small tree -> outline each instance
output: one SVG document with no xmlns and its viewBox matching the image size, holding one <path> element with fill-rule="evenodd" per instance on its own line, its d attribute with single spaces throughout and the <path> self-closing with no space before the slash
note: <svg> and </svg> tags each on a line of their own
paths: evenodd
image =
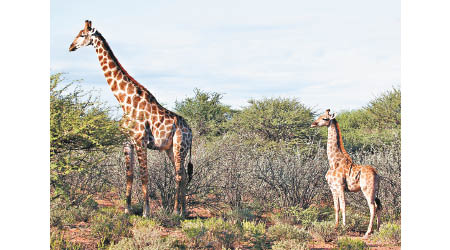
<svg viewBox="0 0 450 250">
<path fill-rule="evenodd" d="M 295 145 L 300 145 L 304 146 L 310 143 L 313 138 L 317 135 L 316 131 L 310 129 L 310 126 L 313 121 L 314 113 L 311 108 L 307 107 L 296 99 L 282 98 L 267 98 L 260 100 L 249 100 L 250 106 L 246 107 L 240 113 L 233 117 L 232 124 L 234 131 L 247 141 L 252 143 L 268 145 L 282 144 Z"/>
<path fill-rule="evenodd" d="M 385 92 L 375 99 L 370 102 L 366 108 L 369 113 L 373 116 L 374 124 L 372 124 L 378 128 L 387 129 L 391 129 L 396 128 L 400 129 L 401 125 L 401 93 L 400 89 L 394 88 L 393 89 Z"/>
<path fill-rule="evenodd" d="M 186 99 L 180 102 L 175 101 L 175 110 L 188 120 L 188 122 L 196 133 L 200 136 L 214 137 L 215 136 L 223 135 L 226 130 L 225 123 L 231 119 L 231 117 L 237 112 L 230 108 L 230 106 L 222 104 L 220 101 L 223 95 L 215 92 L 205 92 L 195 88 L 194 91 L 195 96 L 186 98 Z"/>
<path fill-rule="evenodd" d="M 338 115 L 337 119 L 342 130 L 344 143 L 345 147 L 350 151 L 365 150 L 371 151 L 371 148 L 375 147 L 379 147 L 385 144 L 390 144 L 395 143 L 400 140 L 401 118 L 401 93 L 399 89 L 393 88 L 393 89 L 385 92 L 373 100 L 364 108 L 356 110 L 343 112 Z"/>
<path fill-rule="evenodd" d="M 79 197 L 74 194 L 85 193 L 86 189 L 89 185 L 85 185 L 81 182 L 74 186 L 69 180 L 76 173 L 84 173 L 102 162 L 115 145 L 120 144 L 123 138 L 118 128 L 118 123 L 109 117 L 110 109 L 101 104 L 90 92 L 86 92 L 77 87 L 72 90 L 70 90 L 74 83 L 62 84 L 64 80 L 61 73 L 50 75 L 50 182 L 52 190 L 52 200 L 58 197 L 63 197 L 72 203 L 79 202 Z"/>
</svg>

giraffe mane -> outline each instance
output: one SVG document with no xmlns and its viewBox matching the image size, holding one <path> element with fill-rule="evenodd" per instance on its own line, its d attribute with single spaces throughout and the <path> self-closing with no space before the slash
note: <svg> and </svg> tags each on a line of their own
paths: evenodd
<svg viewBox="0 0 450 250">
<path fill-rule="evenodd" d="M 336 119 L 335 118 L 333 123 L 335 127 L 337 136 L 337 145 L 339 149 L 350 162 L 351 164 L 352 162 L 352 160 L 350 156 L 346 151 L 343 145 L 343 143 L 342 134 L 338 123 Z"/>
<path fill-rule="evenodd" d="M 141 90 L 145 92 L 150 96 L 148 97 L 154 97 L 148 90 L 130 75 L 120 63 L 114 54 L 111 48 L 106 40 L 101 34 L 101 33 L 97 31 L 96 34 L 99 39 L 103 42 L 105 49 L 109 51 L 110 52 L 111 58 L 117 66 L 123 73 L 135 86 L 138 90 Z M 160 106 L 161 106 L 156 100 L 156 98 L 153 98 L 156 103 Z"/>
</svg>

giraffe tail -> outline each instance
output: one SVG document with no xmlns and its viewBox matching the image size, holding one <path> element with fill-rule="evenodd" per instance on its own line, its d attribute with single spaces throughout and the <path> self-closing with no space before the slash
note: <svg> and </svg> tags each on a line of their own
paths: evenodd
<svg viewBox="0 0 450 250">
<path fill-rule="evenodd" d="M 375 199 L 376 206 L 376 210 L 382 210 L 382 206 L 381 202 L 377 196 Z"/>
<path fill-rule="evenodd" d="M 380 199 L 376 196 L 378 196 L 379 187 L 380 179 L 383 178 L 375 173 L 376 181 L 375 179 L 376 183 L 375 182 L 376 186 L 375 200 L 374 200 L 376 204 L 376 210 L 382 210 L 382 205 Z"/>
<path fill-rule="evenodd" d="M 191 157 L 192 145 L 190 149 L 189 148 L 190 153 L 189 162 L 187 166 L 188 178 L 188 184 L 191 181 L 193 172 L 193 164 L 191 162 Z"/>
</svg>

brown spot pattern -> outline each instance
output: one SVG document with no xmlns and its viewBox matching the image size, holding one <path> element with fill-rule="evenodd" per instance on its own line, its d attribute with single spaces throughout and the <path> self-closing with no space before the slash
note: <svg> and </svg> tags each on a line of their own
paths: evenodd
<svg viewBox="0 0 450 250">
<path fill-rule="evenodd" d="M 126 96 L 126 94 L 122 93 L 121 92 L 118 96 L 118 99 L 120 103 L 123 103 Z"/>
<path fill-rule="evenodd" d="M 125 91 L 125 86 L 126 88 L 127 83 L 123 81 L 122 80 L 119 84 L 119 88 L 124 91 Z"/>
<path fill-rule="evenodd" d="M 127 93 L 130 94 L 134 93 L 135 89 L 136 88 L 132 85 L 134 84 L 129 84 L 127 89 Z"/>
<path fill-rule="evenodd" d="M 132 105 L 135 107 L 137 107 L 137 106 L 141 99 L 138 95 L 136 95 L 133 97 L 133 101 Z"/>
<path fill-rule="evenodd" d="M 111 90 L 114 92 L 118 91 L 117 90 L 117 83 L 115 80 L 111 86 Z"/>
</svg>

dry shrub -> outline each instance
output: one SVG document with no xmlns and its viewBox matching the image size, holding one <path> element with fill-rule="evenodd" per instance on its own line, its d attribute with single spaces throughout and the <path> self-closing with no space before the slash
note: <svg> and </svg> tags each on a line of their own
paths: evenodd
<svg viewBox="0 0 450 250">
<path fill-rule="evenodd" d="M 325 242 L 330 242 L 337 238 L 337 233 L 335 229 L 335 225 L 334 222 L 330 221 L 325 221 L 321 222 L 317 222 L 313 223 L 311 229 L 310 227 L 310 232 L 315 235 L 316 235 Z"/>
</svg>

